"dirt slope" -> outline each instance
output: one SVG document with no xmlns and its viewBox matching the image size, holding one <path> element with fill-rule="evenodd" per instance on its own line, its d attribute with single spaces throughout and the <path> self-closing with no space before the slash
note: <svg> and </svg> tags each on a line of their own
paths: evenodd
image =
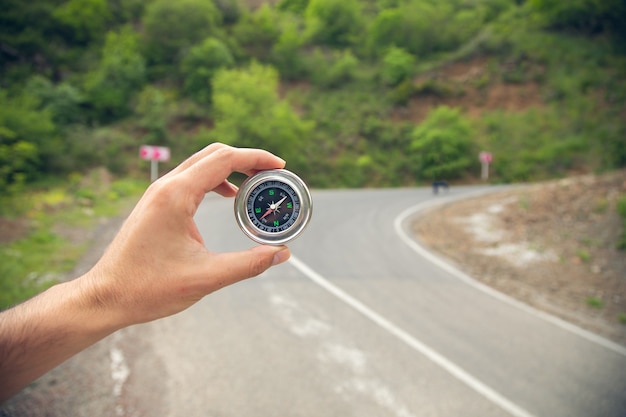
<svg viewBox="0 0 626 417">
<path fill-rule="evenodd" d="M 620 195 L 626 194 L 626 170 L 602 176 L 589 175 L 519 187 L 487 196 L 448 205 L 429 212 L 414 223 L 414 231 L 419 241 L 452 261 L 476 279 L 539 309 L 550 313 L 622 344 L 626 345 L 626 252 L 617 250 L 616 243 L 623 229 L 622 222 L 616 211 L 616 202 Z"/>
</svg>

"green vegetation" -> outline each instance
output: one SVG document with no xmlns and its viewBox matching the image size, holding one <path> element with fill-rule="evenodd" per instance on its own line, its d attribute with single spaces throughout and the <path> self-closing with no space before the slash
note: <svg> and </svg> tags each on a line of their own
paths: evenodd
<svg viewBox="0 0 626 417">
<path fill-rule="evenodd" d="M 604 301 L 601 299 L 597 297 L 591 297 L 587 298 L 586 302 L 588 306 L 593 308 L 600 309 L 604 307 Z"/>
<path fill-rule="evenodd" d="M 7 0 L 0 21 L 0 193 L 13 195 L 44 176 L 63 176 L 95 166 L 107 166 L 121 176 L 133 171 L 135 150 L 142 142 L 173 147 L 173 164 L 213 139 L 236 145 L 269 148 L 284 158 L 315 187 L 411 185 L 442 176 L 449 180 L 477 177 L 476 151 L 487 149 L 494 153 L 493 180 L 503 182 L 544 179 L 582 170 L 608 170 L 626 166 L 625 123 L 622 112 L 626 101 L 626 60 L 623 53 L 625 5 L 617 0 L 562 2 L 550 0 L 286 0 L 268 2 L 253 10 L 244 0 L 34 0 L 27 3 Z M 517 86 L 520 94 L 509 99 L 529 102 L 512 110 L 508 103 L 489 103 L 492 90 Z M 446 69 L 476 66 L 478 72 L 449 76 Z M 444 127 L 437 121 L 445 113 L 454 114 L 454 127 Z M 417 154 L 425 148 L 430 156 Z"/>
<path fill-rule="evenodd" d="M 427 183 L 434 179 L 470 181 L 479 177 L 478 151 L 489 150 L 495 155 L 490 177 L 497 182 L 530 181 L 567 175 L 571 172 L 604 171 L 626 167 L 626 53 L 626 5 L 621 0 L 474 0 L 277 0 L 253 7 L 245 0 L 5 0 L 0 18 L 0 216 L 15 216 L 25 195 L 41 190 L 41 180 L 61 180 L 102 166 L 119 178 L 138 176 L 137 148 L 142 144 L 158 144 L 172 148 L 172 161 L 161 168 L 168 169 L 210 142 L 218 140 L 234 145 L 266 148 L 278 154 L 313 187 L 403 186 Z M 60 242 L 51 232 L 40 232 L 34 239 L 52 248 Z"/>
<path fill-rule="evenodd" d="M 69 184 L 61 184 L 48 186 L 46 191 L 34 191 L 21 195 L 19 208 L 22 219 L 3 219 L 8 223 L 12 221 L 22 225 L 22 230 L 17 233 L 9 243 L 0 244 L 0 309 L 6 308 L 43 290 L 58 281 L 63 275 L 71 270 L 82 255 L 90 238 L 88 230 L 93 229 L 101 218 L 116 215 L 121 208 L 129 206 L 146 186 L 145 182 L 133 180 L 119 180 L 108 183 L 96 171 L 86 176 L 75 174 L 69 178 Z"/>
<path fill-rule="evenodd" d="M 621 218 L 623 223 L 623 229 L 622 234 L 620 238 L 617 243 L 617 248 L 623 251 L 626 251 L 626 195 L 623 195 L 618 199 L 617 204 L 617 210 L 618 214 Z"/>
</svg>

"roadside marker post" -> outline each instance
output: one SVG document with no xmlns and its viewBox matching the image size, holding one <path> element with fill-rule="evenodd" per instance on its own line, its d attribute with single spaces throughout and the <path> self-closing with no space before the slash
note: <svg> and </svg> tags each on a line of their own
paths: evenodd
<svg viewBox="0 0 626 417">
<path fill-rule="evenodd" d="M 149 160 L 151 163 L 151 182 L 154 182 L 158 177 L 158 162 L 165 162 L 169 161 L 170 157 L 170 148 L 160 146 L 142 145 L 139 150 L 139 155 L 141 159 L 145 160 Z"/>
<path fill-rule="evenodd" d="M 493 161 L 493 157 L 492 153 L 484 151 L 482 151 L 479 155 L 479 159 L 481 163 L 482 167 L 481 174 L 481 178 L 486 181 L 489 177 L 489 166 L 492 161 Z"/>
</svg>

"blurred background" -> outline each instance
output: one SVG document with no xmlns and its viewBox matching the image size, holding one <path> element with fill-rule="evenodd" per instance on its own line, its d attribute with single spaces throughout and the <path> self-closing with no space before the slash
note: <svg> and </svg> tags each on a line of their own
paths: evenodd
<svg viewBox="0 0 626 417">
<path fill-rule="evenodd" d="M 585 173 L 610 171 L 626 166 L 626 3 L 620 0 L 299 0 L 260 1 L 255 0 L 2 0 L 0 18 L 0 245 L 1 307 L 5 307 L 52 283 L 80 257 L 85 237 L 75 230 L 93 229 L 100 219 L 116 213 L 143 190 L 148 181 L 148 163 L 137 156 L 140 145 L 169 146 L 172 159 L 161 164 L 162 173 L 210 142 L 219 141 L 235 146 L 265 148 L 288 160 L 288 167 L 316 188 L 393 187 L 429 184 L 436 179 L 467 185 L 482 181 L 478 152 L 488 150 L 493 156 L 489 180 L 494 183 L 529 182 Z"/>
</svg>

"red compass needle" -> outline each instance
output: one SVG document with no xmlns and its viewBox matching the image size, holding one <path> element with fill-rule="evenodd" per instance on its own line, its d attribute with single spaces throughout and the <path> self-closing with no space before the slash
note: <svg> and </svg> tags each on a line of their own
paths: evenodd
<svg viewBox="0 0 626 417">
<path fill-rule="evenodd" d="M 274 212 L 279 212 L 280 205 L 282 204 L 287 197 L 285 196 L 277 203 L 272 202 L 267 210 L 260 219 L 261 220 L 262 220 L 271 213 Z"/>
<path fill-rule="evenodd" d="M 270 206 L 260 219 L 260 220 L 264 220 L 263 219 L 274 211 L 274 208 L 271 206 L 274 206 L 274 204 L 271 204 Z"/>
</svg>

